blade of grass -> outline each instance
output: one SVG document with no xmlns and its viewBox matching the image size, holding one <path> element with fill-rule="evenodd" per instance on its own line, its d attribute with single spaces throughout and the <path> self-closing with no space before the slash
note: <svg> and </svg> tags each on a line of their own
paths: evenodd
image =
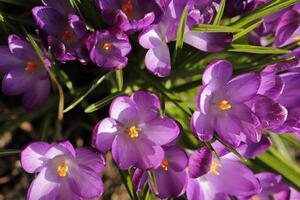
<svg viewBox="0 0 300 200">
<path fill-rule="evenodd" d="M 223 14 L 225 8 L 226 0 L 221 0 L 221 3 L 216 16 L 214 20 L 213 24 L 216 25 L 220 24 Z"/>
<path fill-rule="evenodd" d="M 123 89 L 123 73 L 122 69 L 117 71 L 116 72 L 116 77 L 117 81 L 118 91 L 122 91 Z"/>
<path fill-rule="evenodd" d="M 251 45 L 237 44 L 232 44 L 231 47 L 233 47 L 229 49 L 226 51 L 233 52 L 241 52 L 245 53 L 260 54 L 286 54 L 291 52 L 291 51 L 283 49 L 268 47 L 264 47 Z"/>
<path fill-rule="evenodd" d="M 20 150 L 10 149 L 6 149 L 4 150 L 0 150 L 0 157 L 8 156 L 15 155 L 20 153 Z"/>
<path fill-rule="evenodd" d="M 262 24 L 264 20 L 262 19 L 257 22 L 242 30 L 242 31 L 235 34 L 234 33 L 233 40 L 234 41 L 246 35 Z"/>
<path fill-rule="evenodd" d="M 200 24 L 196 26 L 191 29 L 192 32 L 240 32 L 244 30 L 240 28 L 238 28 L 227 26 L 217 25 L 207 24 Z"/>
</svg>

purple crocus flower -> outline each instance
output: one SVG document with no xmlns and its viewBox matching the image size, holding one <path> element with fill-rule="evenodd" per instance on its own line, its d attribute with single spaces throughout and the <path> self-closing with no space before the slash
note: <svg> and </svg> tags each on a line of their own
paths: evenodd
<svg viewBox="0 0 300 200">
<path fill-rule="evenodd" d="M 50 144 L 43 142 L 34 142 L 27 146 L 21 153 L 21 164 L 24 170 L 29 173 L 39 173 L 31 184 L 27 196 L 27 200 L 46 200 L 63 199 L 82 200 L 82 199 L 99 197 L 103 192 L 103 183 L 99 174 L 104 168 L 104 160 L 102 156 L 98 155 L 92 151 L 84 148 L 76 148 L 75 150 L 70 142 L 67 141 L 61 142 Z"/>
<path fill-rule="evenodd" d="M 102 15 L 105 21 L 114 28 L 125 32 L 129 32 L 129 33 L 141 30 L 153 23 L 154 21 L 158 21 L 160 17 L 162 12 L 160 7 L 155 0 L 148 0 L 146 4 L 143 0 L 96 0 L 102 12 Z"/>
<path fill-rule="evenodd" d="M 188 179 L 186 168 L 188 163 L 188 159 L 187 155 L 184 150 L 178 147 L 173 146 L 164 148 L 165 152 L 165 156 L 160 166 L 152 171 L 154 180 L 155 180 L 156 186 L 157 191 L 153 191 L 155 190 L 151 184 L 150 180 L 148 180 L 148 184 L 151 189 L 158 197 L 162 199 L 174 197 L 175 198 L 181 196 L 185 192 L 187 181 L 187 177 Z M 147 181 L 148 177 L 147 172 L 143 171 L 144 170 L 137 169 L 134 174 L 133 179 L 134 185 L 135 183 L 135 187 L 139 192 L 143 187 L 144 183 Z"/>
<path fill-rule="evenodd" d="M 201 1 L 175 0 L 171 0 L 165 9 L 164 14 L 160 23 L 150 26 L 141 33 L 139 37 L 139 43 L 143 48 L 149 49 L 145 57 L 145 64 L 148 70 L 157 76 L 161 77 L 165 77 L 169 75 L 171 70 L 171 66 L 170 53 L 167 44 L 168 43 L 176 40 L 176 36 L 182 13 L 186 5 L 188 8 L 188 17 L 186 29 L 184 37 L 184 42 L 202 51 L 211 52 L 221 51 L 229 46 L 232 40 L 232 33 L 215 33 L 193 32 L 189 31 L 194 25 L 202 23 L 209 23 L 213 18 L 214 13 L 213 8 L 209 7 L 205 9 L 200 5 L 207 5 Z M 214 1 L 210 1 L 210 5 Z"/>
<path fill-rule="evenodd" d="M 259 182 L 251 170 L 238 161 L 231 153 L 221 157 L 221 160 L 218 160 L 212 157 L 211 151 L 205 147 L 194 152 L 191 156 L 189 160 L 189 172 L 190 178 L 188 179 L 187 190 L 187 196 L 188 200 L 230 200 L 229 195 L 238 196 L 250 196 L 256 194 L 260 191 L 260 186 Z"/>
<path fill-rule="evenodd" d="M 33 16 L 38 26 L 42 30 L 41 36 L 46 37 L 44 38 L 46 47 L 51 47 L 52 52 L 56 59 L 63 63 L 67 62 L 66 61 L 78 59 L 82 63 L 86 63 L 89 59 L 89 54 L 85 43 L 88 36 L 89 32 L 86 28 L 85 24 L 74 12 L 68 0 L 57 1 L 53 0 L 43 0 L 45 6 L 39 6 L 32 9 Z"/>
<path fill-rule="evenodd" d="M 41 61 L 34 49 L 30 43 L 24 39 L 16 35 L 10 35 L 8 38 L 8 47 L 4 46 L 0 46 L 0 72 L 4 73 L 6 74 L 2 82 L 2 90 L 5 95 L 11 96 L 23 94 L 22 101 L 24 107 L 28 110 L 34 110 L 38 108 L 42 103 L 46 101 L 49 95 L 51 86 L 49 78 L 47 72 L 44 67 L 45 64 L 50 65 L 48 60 L 45 58 Z"/>
<path fill-rule="evenodd" d="M 255 143 L 259 142 L 261 137 L 261 126 L 257 117 L 245 103 L 256 96 L 260 82 L 260 75 L 253 73 L 248 73 L 240 75 L 231 80 L 232 72 L 232 67 L 230 63 L 224 60 L 217 60 L 208 65 L 202 77 L 202 81 L 203 85 L 197 95 L 196 101 L 197 109 L 194 113 L 191 120 L 191 128 L 198 138 L 202 141 L 208 141 L 212 139 L 214 132 L 225 142 L 236 147 L 242 142 L 249 140 Z"/>
<path fill-rule="evenodd" d="M 112 103 L 110 107 L 110 117 L 104 119 L 99 122 L 94 129 L 93 134 L 93 140 L 95 145 L 99 151 L 104 153 L 111 149 L 113 158 L 121 169 L 127 169 L 134 166 L 143 170 L 158 168 L 164 160 L 164 152 L 161 146 L 167 144 L 176 139 L 180 132 L 179 127 L 175 121 L 167 116 L 161 117 L 159 112 L 160 108 L 160 103 L 158 98 L 155 94 L 144 91 L 139 91 L 134 93 L 129 97 L 125 96 L 117 97 Z"/>
<path fill-rule="evenodd" d="M 90 55 L 91 59 L 97 66 L 105 68 L 111 70 L 116 70 L 124 68 L 127 64 L 128 60 L 127 56 L 131 50 L 131 46 L 127 35 L 121 32 L 111 32 L 107 30 L 99 31 L 89 37 L 88 42 L 89 42 L 88 47 L 90 50 Z"/>
<path fill-rule="evenodd" d="M 224 15 L 225 15 L 229 17 L 234 17 L 238 15 L 243 15 L 249 12 L 250 11 L 256 10 L 262 4 L 267 2 L 267 0 L 228 0 L 230 1 L 226 1 L 226 3 L 224 11 Z"/>
</svg>

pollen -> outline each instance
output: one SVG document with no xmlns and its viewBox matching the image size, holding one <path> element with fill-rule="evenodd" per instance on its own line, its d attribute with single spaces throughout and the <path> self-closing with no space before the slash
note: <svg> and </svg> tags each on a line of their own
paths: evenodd
<svg viewBox="0 0 300 200">
<path fill-rule="evenodd" d="M 64 177 L 68 174 L 69 168 L 66 164 L 62 163 L 64 164 L 59 165 L 57 168 L 57 172 L 60 177 Z"/>
<path fill-rule="evenodd" d="M 38 64 L 37 63 L 32 61 L 28 61 L 26 64 L 25 70 L 28 72 L 33 72 L 38 68 Z"/>
<path fill-rule="evenodd" d="M 210 167 L 210 172 L 216 175 L 220 175 L 220 173 L 219 173 L 217 168 L 221 166 L 221 163 L 220 163 L 216 161 L 212 161 L 211 168 Z"/>
<path fill-rule="evenodd" d="M 133 9 L 133 5 L 131 0 L 129 0 L 124 4 L 123 4 L 122 8 L 123 12 L 127 15 L 130 15 L 131 14 Z"/>
<path fill-rule="evenodd" d="M 67 30 L 63 33 L 63 39 L 66 41 L 71 41 L 69 40 L 73 39 L 74 35 L 72 32 L 73 31 Z"/>
<path fill-rule="evenodd" d="M 218 107 L 220 110 L 227 110 L 231 109 L 232 106 L 231 105 L 228 101 L 224 100 L 223 100 L 219 102 Z"/>
<path fill-rule="evenodd" d="M 129 137 L 133 139 L 137 137 L 138 137 L 139 133 L 140 130 L 141 132 L 141 128 L 135 127 L 137 126 L 133 126 L 129 128 L 129 130 L 128 135 L 131 136 Z"/>
<path fill-rule="evenodd" d="M 255 195 L 250 199 L 253 200 L 261 200 L 261 198 L 259 196 Z"/>
<path fill-rule="evenodd" d="M 161 166 L 166 172 L 168 170 L 169 164 L 168 160 L 163 160 L 162 164 L 161 162 Z"/>
<path fill-rule="evenodd" d="M 112 45 L 110 42 L 105 42 L 102 47 L 103 49 L 107 50 L 111 49 Z"/>
</svg>

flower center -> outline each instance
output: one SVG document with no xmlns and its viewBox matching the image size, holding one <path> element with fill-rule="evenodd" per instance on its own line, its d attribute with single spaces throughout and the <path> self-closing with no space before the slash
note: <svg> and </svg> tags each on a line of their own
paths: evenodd
<svg viewBox="0 0 300 200">
<path fill-rule="evenodd" d="M 32 61 L 28 61 L 26 64 L 25 70 L 28 72 L 33 72 L 38 68 L 38 64 L 36 62 Z"/>
<path fill-rule="evenodd" d="M 168 160 L 163 160 L 162 164 L 161 162 L 161 166 L 166 172 L 168 170 L 169 164 Z"/>
<path fill-rule="evenodd" d="M 125 4 L 123 4 L 122 8 L 123 12 L 127 15 L 130 15 L 131 14 L 133 9 L 133 5 L 131 1 L 132 0 L 128 0 Z"/>
<path fill-rule="evenodd" d="M 69 168 L 64 162 L 63 164 L 62 164 L 57 167 L 57 172 L 60 177 L 64 177 L 68 174 Z"/>
<path fill-rule="evenodd" d="M 260 197 L 256 195 L 255 195 L 250 199 L 253 200 L 260 200 Z"/>
<path fill-rule="evenodd" d="M 128 135 L 131 136 L 129 137 L 133 139 L 137 137 L 138 137 L 139 133 L 140 130 L 141 132 L 141 128 L 135 127 L 137 126 L 133 126 L 129 128 L 129 130 Z"/>
<path fill-rule="evenodd" d="M 107 50 L 111 49 L 112 45 L 110 42 L 105 42 L 102 47 L 103 49 Z"/>
<path fill-rule="evenodd" d="M 219 102 L 218 107 L 220 110 L 227 110 L 231 109 L 232 106 L 231 105 L 228 101 L 224 100 L 223 100 Z"/>
<path fill-rule="evenodd" d="M 216 175 L 220 175 L 220 174 L 217 169 L 217 168 L 221 166 L 221 163 L 218 162 L 213 160 L 211 165 L 210 172 Z"/>
<path fill-rule="evenodd" d="M 64 41 L 69 41 L 73 39 L 74 37 L 74 35 L 72 31 L 68 30 L 67 30 L 63 33 L 63 37 Z"/>
</svg>

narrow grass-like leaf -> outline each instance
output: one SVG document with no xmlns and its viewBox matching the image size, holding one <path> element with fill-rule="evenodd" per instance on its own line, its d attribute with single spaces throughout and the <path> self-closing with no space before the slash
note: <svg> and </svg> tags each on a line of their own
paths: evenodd
<svg viewBox="0 0 300 200">
<path fill-rule="evenodd" d="M 27 7 L 32 5 L 29 5 L 33 2 L 32 1 L 28 1 L 28 0 L 27 1 L 13 0 L 0 0 L 0 3 L 5 3 L 14 5 L 18 6 Z"/>
<path fill-rule="evenodd" d="M 21 152 L 19 150 L 11 149 L 6 149 L 4 150 L 0 150 L 0 157 L 8 156 L 13 155 L 19 154 Z"/>
<path fill-rule="evenodd" d="M 295 135 L 289 134 L 281 134 L 280 137 L 282 138 L 290 144 L 294 146 L 295 147 L 300 149 L 300 142 L 296 139 Z"/>
<path fill-rule="evenodd" d="M 285 157 L 283 158 L 289 159 L 287 160 L 293 161 L 289 151 L 284 142 L 280 136 L 276 134 L 270 134 L 270 136 L 273 142 L 274 146 L 276 146 L 276 148 L 281 155 Z"/>
<path fill-rule="evenodd" d="M 118 91 L 122 91 L 123 89 L 123 73 L 122 68 L 121 70 L 117 70 L 116 73 L 116 77 L 117 81 Z"/>
<path fill-rule="evenodd" d="M 134 191 L 132 180 L 128 172 L 124 171 L 123 171 L 119 169 L 119 173 L 120 173 L 123 184 L 124 184 L 127 191 L 129 195 L 132 200 L 138 200 L 135 190 Z"/>
<path fill-rule="evenodd" d="M 184 34 L 186 25 L 187 17 L 187 8 L 185 7 L 182 13 L 182 14 L 179 26 L 177 30 L 177 35 L 175 47 L 173 55 L 173 58 L 172 63 L 174 64 L 176 60 L 177 55 L 182 48 L 183 47 L 184 39 Z"/>
<path fill-rule="evenodd" d="M 224 11 L 226 2 L 226 0 L 221 0 L 221 3 L 216 16 L 214 20 L 213 24 L 216 25 L 220 24 Z"/>
<path fill-rule="evenodd" d="M 196 26 L 191 29 L 191 31 L 196 32 L 240 32 L 244 30 L 240 28 L 238 28 L 227 26 L 217 25 L 207 24 L 200 24 Z"/>
<path fill-rule="evenodd" d="M 264 47 L 251 45 L 237 44 L 232 44 L 231 47 L 233 47 L 227 50 L 230 52 L 241 52 L 245 53 L 260 54 L 286 54 L 291 52 L 291 51 L 283 49 L 268 47 Z"/>
<path fill-rule="evenodd" d="M 264 20 L 262 19 L 257 22 L 242 30 L 242 31 L 235 34 L 234 33 L 233 40 L 234 41 L 244 36 L 245 35 L 246 35 L 252 31 L 256 28 L 261 25 Z"/>
<path fill-rule="evenodd" d="M 274 2 L 270 1 L 269 4 L 268 4 L 263 7 L 259 8 L 259 9 L 249 13 L 248 15 L 242 18 L 235 23 L 234 26 L 238 28 L 238 27 L 242 27 L 247 24 L 251 22 L 260 18 L 276 12 L 288 7 L 294 4 L 299 2 L 299 0 L 287 0 L 285 1 L 281 1 L 280 3 L 276 4 Z M 268 5 L 271 4 L 272 4 L 272 6 Z"/>
<path fill-rule="evenodd" d="M 99 101 L 88 106 L 84 111 L 85 113 L 89 113 L 94 112 L 102 108 L 107 105 L 115 98 L 119 96 L 125 94 L 122 92 L 119 92 L 112 94 Z"/>
<path fill-rule="evenodd" d="M 81 102 L 93 91 L 108 77 L 110 76 L 112 72 L 110 72 L 102 76 L 96 80 L 94 82 L 88 90 L 81 96 L 72 102 L 64 111 L 65 113 L 69 111 L 79 104 Z"/>
</svg>

